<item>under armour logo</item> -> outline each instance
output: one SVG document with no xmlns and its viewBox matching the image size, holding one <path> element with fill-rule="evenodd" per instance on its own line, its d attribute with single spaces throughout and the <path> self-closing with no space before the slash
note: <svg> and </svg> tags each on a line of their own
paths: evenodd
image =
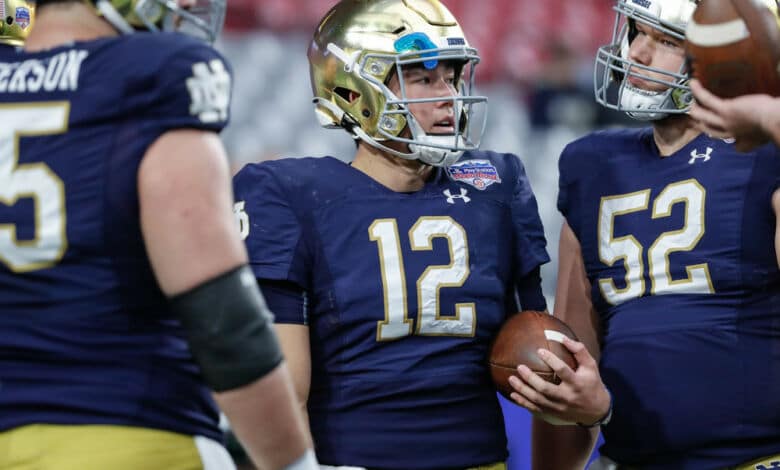
<svg viewBox="0 0 780 470">
<path fill-rule="evenodd" d="M 468 192 L 466 189 L 461 187 L 460 190 L 460 194 L 453 195 L 449 189 L 444 190 L 443 193 L 447 198 L 447 202 L 450 204 L 455 204 L 455 199 L 462 199 L 466 203 L 470 202 L 472 199 L 466 196 Z"/>
<path fill-rule="evenodd" d="M 693 149 L 691 152 L 691 157 L 688 163 L 693 165 L 697 159 L 703 159 L 703 162 L 706 162 L 710 160 L 713 149 L 711 147 L 707 147 L 705 153 L 698 153 L 697 149 Z"/>
</svg>

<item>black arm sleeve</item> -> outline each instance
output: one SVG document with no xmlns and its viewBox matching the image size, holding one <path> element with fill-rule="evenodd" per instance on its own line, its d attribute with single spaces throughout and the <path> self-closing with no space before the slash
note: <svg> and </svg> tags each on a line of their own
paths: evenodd
<svg viewBox="0 0 780 470">
<path fill-rule="evenodd" d="M 540 269 L 539 265 L 524 276 L 518 279 L 516 284 L 518 297 L 520 302 L 521 310 L 546 311 L 547 307 L 545 298 L 542 291 Z"/>
<path fill-rule="evenodd" d="M 247 265 L 220 275 L 170 299 L 172 309 L 178 316 L 186 333 L 191 351 L 207 384 L 215 391 L 220 392 L 244 386 L 264 376 L 277 367 L 282 360 L 282 352 L 272 326 L 273 316 L 267 307 L 251 270 Z"/>
</svg>

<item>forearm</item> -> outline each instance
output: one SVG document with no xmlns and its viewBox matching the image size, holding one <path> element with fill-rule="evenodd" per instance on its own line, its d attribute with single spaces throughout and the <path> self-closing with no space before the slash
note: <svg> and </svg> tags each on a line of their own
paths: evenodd
<svg viewBox="0 0 780 470">
<path fill-rule="evenodd" d="M 532 425 L 532 470 L 543 470 L 551 469 L 562 470 L 580 470 L 585 468 L 598 438 L 598 428 L 585 428 L 577 426 L 555 426 L 534 417 Z"/>
<path fill-rule="evenodd" d="M 278 323 L 274 325 L 292 381 L 298 403 L 307 424 L 308 420 L 307 404 L 311 378 L 310 340 L 308 327 L 304 322 L 307 312 L 306 292 L 299 286 L 289 281 L 282 280 L 258 279 L 259 285 L 269 308 L 273 312 Z"/>
<path fill-rule="evenodd" d="M 270 373 L 247 386 L 214 395 L 220 408 L 228 418 L 232 428 L 254 463 L 261 469 L 277 470 L 284 468 L 299 459 L 311 445 L 309 434 L 302 424 L 301 412 L 292 392 L 291 382 L 286 366 L 284 362 Z M 263 397 L 263 401 L 256 398 Z"/>
<path fill-rule="evenodd" d="M 755 110 L 759 117 L 759 123 L 762 131 L 770 137 L 776 145 L 780 145 L 780 111 L 780 98 L 767 97 L 765 104 L 760 110 Z"/>
</svg>

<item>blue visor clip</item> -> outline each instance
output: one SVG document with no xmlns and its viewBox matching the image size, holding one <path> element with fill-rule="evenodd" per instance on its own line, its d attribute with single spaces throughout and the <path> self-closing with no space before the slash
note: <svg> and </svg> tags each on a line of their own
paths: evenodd
<svg viewBox="0 0 780 470">
<path fill-rule="evenodd" d="M 396 40 L 394 46 L 397 53 L 406 53 L 414 51 L 437 49 L 437 47 L 429 37 L 425 33 L 419 32 L 415 32 L 406 35 Z M 423 62 L 423 65 L 426 69 L 431 70 L 436 68 L 438 64 L 438 60 L 428 60 Z M 426 52 L 421 54 L 421 57 L 434 57 L 438 54 L 435 52 Z"/>
</svg>

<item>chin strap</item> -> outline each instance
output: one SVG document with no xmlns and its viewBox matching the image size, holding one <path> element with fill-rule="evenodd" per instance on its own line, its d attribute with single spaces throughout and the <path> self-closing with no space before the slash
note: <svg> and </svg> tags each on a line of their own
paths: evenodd
<svg viewBox="0 0 780 470">
<path fill-rule="evenodd" d="M 642 90 L 632 86 L 626 82 L 623 85 L 622 94 L 620 98 L 620 105 L 626 113 L 632 118 L 639 121 L 653 121 L 665 118 L 668 114 L 658 109 L 669 100 L 668 93 L 665 93 L 666 96 L 661 100 L 661 93 Z"/>
<path fill-rule="evenodd" d="M 373 147 L 401 158 L 409 160 L 417 160 L 419 157 L 419 152 L 409 153 L 404 153 L 386 146 L 367 134 L 358 124 L 353 122 L 351 118 L 340 108 L 335 104 L 321 98 L 314 98 L 313 101 L 318 119 L 321 125 L 328 128 L 344 128 L 354 136 L 359 139 L 365 142 Z M 333 118 L 325 113 L 320 107 L 324 108 L 333 114 Z"/>
<path fill-rule="evenodd" d="M 419 160 L 426 164 L 441 167 L 450 165 L 459 159 L 463 152 L 448 149 L 453 146 L 463 148 L 464 146 L 462 136 L 431 136 L 426 134 L 411 115 L 407 119 L 407 123 L 412 131 L 413 137 L 419 143 L 408 143 L 411 153 L 405 153 L 384 145 L 369 135 L 340 108 L 336 104 L 318 97 L 314 97 L 313 102 L 319 123 L 325 128 L 343 128 L 360 140 L 377 149 L 407 160 Z M 324 110 L 330 111 L 332 117 L 327 114 Z M 427 142 L 437 147 L 427 146 Z"/>
</svg>

